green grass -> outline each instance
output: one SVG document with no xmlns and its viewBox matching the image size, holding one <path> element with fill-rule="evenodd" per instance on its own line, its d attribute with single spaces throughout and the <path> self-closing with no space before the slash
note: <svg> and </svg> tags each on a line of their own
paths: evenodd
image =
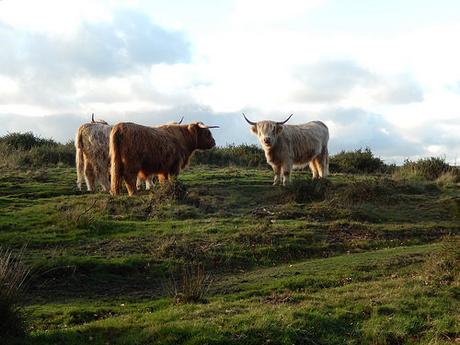
<svg viewBox="0 0 460 345">
<path fill-rule="evenodd" d="M 311 181 L 307 172 L 295 172 L 293 185 L 288 188 L 272 187 L 272 173 L 267 170 L 235 168 L 209 168 L 200 166 L 185 171 L 179 178 L 188 191 L 184 199 L 163 199 L 146 192 L 134 198 L 76 192 L 73 168 L 52 168 L 33 171 L 22 171 L 3 168 L 0 175 L 0 244 L 19 251 L 27 243 L 24 260 L 33 267 L 26 298 L 22 301 L 28 332 L 26 344 L 387 344 L 448 344 L 460 338 L 460 288 L 457 279 L 448 284 L 429 284 L 426 272 L 433 253 L 439 253 L 443 236 L 460 234 L 460 191 L 457 185 L 442 187 L 433 182 L 413 181 L 396 181 L 387 177 L 334 174 L 328 183 Z M 172 280 L 181 279 L 181 267 L 199 265 L 212 281 L 200 303 L 178 303 L 168 288 Z"/>
</svg>

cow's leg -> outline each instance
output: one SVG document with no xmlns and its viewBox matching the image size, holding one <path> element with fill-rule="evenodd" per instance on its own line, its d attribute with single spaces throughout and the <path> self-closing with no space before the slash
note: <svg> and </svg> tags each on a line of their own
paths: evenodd
<svg viewBox="0 0 460 345">
<path fill-rule="evenodd" d="M 138 176 L 137 179 L 136 183 L 136 187 L 137 191 L 140 191 L 142 188 L 142 178 Z"/>
<path fill-rule="evenodd" d="M 322 164 L 322 158 L 323 157 L 319 156 L 318 157 L 314 159 L 314 163 L 316 167 L 318 174 L 319 177 L 322 178 L 323 178 L 324 172 Z"/>
<path fill-rule="evenodd" d="M 168 174 L 158 174 L 158 179 L 161 184 L 163 184 L 167 179 L 168 181 Z"/>
<path fill-rule="evenodd" d="M 178 161 L 177 165 L 171 167 L 170 171 L 168 173 L 167 177 L 170 183 L 173 184 L 175 183 L 180 172 L 180 164 Z"/>
<path fill-rule="evenodd" d="M 314 179 L 318 177 L 318 172 L 317 167 L 314 160 L 313 160 L 309 162 L 309 166 L 312 173 L 312 178 Z"/>
<path fill-rule="evenodd" d="M 152 176 L 148 177 L 147 177 L 145 181 L 146 185 L 146 190 L 153 190 L 154 188 L 154 182 Z"/>
<path fill-rule="evenodd" d="M 102 165 L 98 163 L 96 163 L 95 167 L 94 165 L 95 176 L 97 180 L 101 185 L 102 188 L 104 192 L 106 192 L 110 191 L 110 182 L 109 178 L 108 165 Z"/>
<path fill-rule="evenodd" d="M 102 188 L 104 192 L 109 192 L 110 190 L 110 180 L 108 174 L 102 174 L 104 175 L 100 176 L 100 181 Z"/>
<path fill-rule="evenodd" d="M 275 166 L 273 167 L 274 173 L 274 180 L 273 185 L 277 185 L 281 183 L 281 176 L 280 178 L 281 172 L 281 166 Z"/>
<path fill-rule="evenodd" d="M 86 159 L 84 163 L 84 169 L 85 179 L 88 191 L 94 191 L 95 189 L 95 174 L 93 165 L 90 163 L 88 159 Z"/>
<path fill-rule="evenodd" d="M 282 169 L 282 185 L 285 186 L 290 183 L 290 178 L 292 167 L 292 165 L 288 164 L 286 165 L 284 165 Z"/>
<path fill-rule="evenodd" d="M 130 173 L 126 173 L 125 176 L 125 185 L 127 189 L 129 196 L 131 196 L 137 193 L 136 183 L 137 181 L 137 174 Z"/>
</svg>

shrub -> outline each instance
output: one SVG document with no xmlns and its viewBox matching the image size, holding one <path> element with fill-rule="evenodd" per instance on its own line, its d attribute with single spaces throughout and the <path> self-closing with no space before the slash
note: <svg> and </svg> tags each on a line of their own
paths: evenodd
<svg viewBox="0 0 460 345">
<path fill-rule="evenodd" d="M 446 173 L 452 169 L 446 161 L 445 163 L 445 159 L 437 157 L 431 157 L 429 158 L 425 158 L 414 161 L 406 160 L 403 165 L 396 170 L 394 174 L 395 178 L 403 178 L 419 180 L 426 180 L 433 181 L 439 178 Z"/>
<path fill-rule="evenodd" d="M 374 156 L 372 152 L 369 148 L 365 148 L 364 150 L 360 149 L 353 151 L 343 151 L 335 155 L 330 157 L 330 171 L 337 173 L 370 173 L 385 172 L 392 168 L 386 165 L 380 158 Z"/>
<path fill-rule="evenodd" d="M 22 250 L 16 255 L 9 249 L 0 248 L 0 333 L 7 343 L 14 343 L 25 335 L 25 329 L 21 314 L 21 310 L 18 304 L 24 288 L 25 284 L 30 272 L 29 268 L 23 263 L 23 255 L 24 251 Z"/>
<path fill-rule="evenodd" d="M 51 165 L 61 164 L 73 166 L 75 161 L 75 150 L 73 142 L 65 144 L 60 144 L 50 139 L 43 139 L 35 136 L 29 132 L 27 133 L 10 133 L 0 138 L 0 165 L 12 167 L 37 167 Z"/>
<path fill-rule="evenodd" d="M 27 132 L 25 133 L 10 133 L 0 138 L 0 143 L 4 144 L 12 149 L 21 150 L 29 150 L 35 147 L 46 146 L 50 147 L 60 145 L 51 139 L 44 139 L 34 135 L 32 132 Z"/>
<path fill-rule="evenodd" d="M 24 166 L 32 166 L 34 167 L 50 165 L 62 164 L 70 166 L 73 166 L 75 162 L 75 150 L 72 143 L 68 143 L 63 145 L 62 144 L 54 146 L 43 146 L 35 147 L 30 150 L 24 155 L 23 155 L 19 161 L 19 165 Z"/>
</svg>

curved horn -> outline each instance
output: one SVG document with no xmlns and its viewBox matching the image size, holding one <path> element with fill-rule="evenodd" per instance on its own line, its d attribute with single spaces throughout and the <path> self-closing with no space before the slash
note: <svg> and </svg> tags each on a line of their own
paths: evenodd
<svg viewBox="0 0 460 345">
<path fill-rule="evenodd" d="M 198 127 L 206 129 L 216 128 L 220 128 L 220 127 L 215 125 L 213 126 L 207 126 L 202 123 L 198 123 Z"/>
<path fill-rule="evenodd" d="M 242 113 L 246 121 L 251 125 L 255 125 L 258 123 L 250 121 L 245 115 L 246 114 Z"/>
<path fill-rule="evenodd" d="M 92 113 L 91 122 L 94 123 L 95 123 L 94 117 L 94 113 Z"/>
<path fill-rule="evenodd" d="M 286 123 L 293 115 L 292 113 L 287 119 L 281 122 L 276 122 L 276 124 L 281 125 Z"/>
<path fill-rule="evenodd" d="M 184 116 L 182 116 L 182 117 L 178 123 L 180 125 L 184 119 Z"/>
</svg>

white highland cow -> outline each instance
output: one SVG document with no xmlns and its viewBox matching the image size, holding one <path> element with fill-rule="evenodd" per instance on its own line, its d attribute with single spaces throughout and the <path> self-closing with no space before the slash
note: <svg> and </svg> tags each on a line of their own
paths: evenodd
<svg viewBox="0 0 460 345">
<path fill-rule="evenodd" d="M 290 175 L 293 168 L 305 167 L 308 163 L 314 178 L 319 178 L 327 177 L 329 172 L 328 144 L 329 136 L 329 132 L 327 127 L 322 121 L 314 121 L 298 125 L 286 125 L 285 123 L 291 118 L 292 114 L 284 121 L 280 122 L 270 121 L 251 122 L 243 113 L 244 118 L 251 126 L 251 130 L 258 138 L 266 155 L 267 163 L 271 165 L 275 173 L 274 180 L 274 185 L 281 183 L 283 186 L 290 181 Z"/>
</svg>

